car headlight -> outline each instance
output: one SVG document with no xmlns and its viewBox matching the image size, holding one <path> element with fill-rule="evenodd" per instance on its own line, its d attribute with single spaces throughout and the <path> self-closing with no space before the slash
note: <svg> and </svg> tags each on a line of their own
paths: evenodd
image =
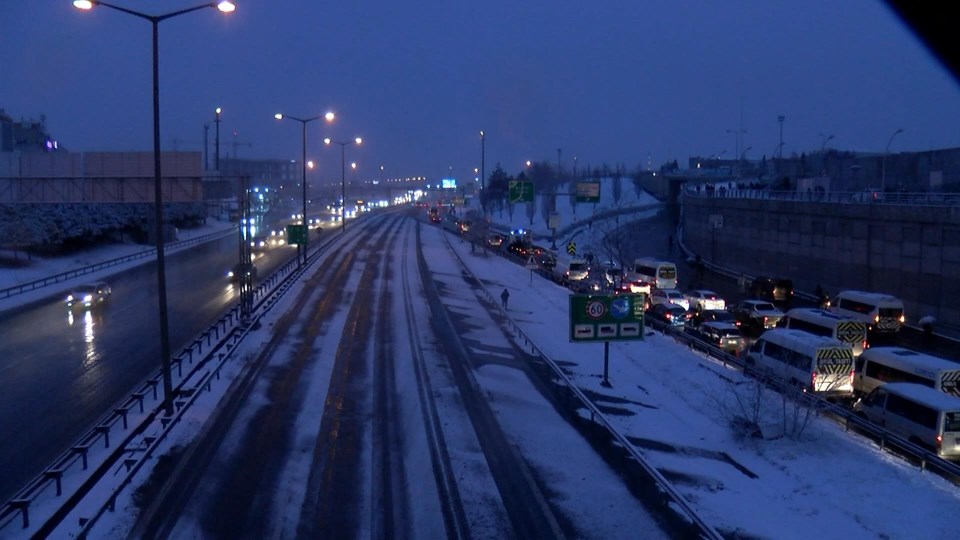
<svg viewBox="0 0 960 540">
<path fill-rule="evenodd" d="M 228 277 L 232 277 L 234 276 L 234 272 L 233 271 L 229 271 L 227 275 Z"/>
<path fill-rule="evenodd" d="M 93 298 L 93 296 L 89 294 L 84 296 L 84 302 L 92 302 Z"/>
</svg>

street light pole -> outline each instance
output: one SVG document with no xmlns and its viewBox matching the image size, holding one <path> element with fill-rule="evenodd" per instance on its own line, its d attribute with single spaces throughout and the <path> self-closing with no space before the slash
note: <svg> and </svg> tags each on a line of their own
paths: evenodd
<svg viewBox="0 0 960 540">
<path fill-rule="evenodd" d="M 353 143 L 359 145 L 363 142 L 361 137 L 357 137 L 352 141 L 335 141 L 329 138 L 324 139 L 324 143 L 327 145 L 335 144 L 340 145 L 341 149 L 341 196 L 342 200 L 341 213 L 341 231 L 345 234 L 346 210 L 345 183 L 345 145 Z"/>
<path fill-rule="evenodd" d="M 885 148 L 884 153 L 882 157 L 882 166 L 881 189 L 881 193 L 885 192 L 886 184 L 886 164 L 885 166 L 886 157 L 893 140 L 897 134 L 904 132 L 903 128 L 898 128 L 891 136 Z"/>
<path fill-rule="evenodd" d="M 306 157 L 306 127 L 309 122 L 323 118 L 328 122 L 334 121 L 335 117 L 334 112 L 328 112 L 321 116 L 316 116 L 308 118 L 302 118 L 276 113 L 274 116 L 277 120 L 288 119 L 300 122 L 302 126 L 302 177 L 301 181 L 302 189 L 302 225 L 304 228 L 304 234 L 302 238 L 302 245 L 298 244 L 298 269 L 307 263 L 307 250 L 309 238 L 309 229 L 307 219 L 307 196 L 306 189 L 307 181 L 306 172 L 307 168 Z"/>
<path fill-rule="evenodd" d="M 73 5 L 78 9 L 89 10 L 96 6 L 104 6 L 149 21 L 152 25 L 153 122 L 154 179 L 155 235 L 157 258 L 158 293 L 161 354 L 161 368 L 163 382 L 165 415 L 170 416 L 174 415 L 169 335 L 163 230 L 162 186 L 160 135 L 159 63 L 158 25 L 164 20 L 205 8 L 216 8 L 225 13 L 230 13 L 236 9 L 232 2 L 208 3 L 156 16 L 146 14 L 97 0 L 74 0 Z"/>
<path fill-rule="evenodd" d="M 215 168 L 218 172 L 220 169 L 220 128 L 222 108 L 218 107 L 215 110 L 215 122 L 216 126 L 215 139 Z"/>
<path fill-rule="evenodd" d="M 485 135 L 483 130 L 480 131 L 481 141 L 481 190 L 485 189 Z"/>
<path fill-rule="evenodd" d="M 778 147 L 779 156 L 778 157 L 777 168 L 777 172 L 779 175 L 782 161 L 783 135 L 783 123 L 785 119 L 785 115 L 779 115 L 778 117 L 780 137 L 780 141 Z"/>
</svg>

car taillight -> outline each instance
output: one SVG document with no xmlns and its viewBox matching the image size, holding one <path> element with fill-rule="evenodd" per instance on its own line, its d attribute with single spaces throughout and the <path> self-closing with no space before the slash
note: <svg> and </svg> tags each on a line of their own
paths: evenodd
<svg viewBox="0 0 960 540">
<path fill-rule="evenodd" d="M 670 319 L 672 319 L 672 314 L 670 313 L 666 313 L 665 317 L 669 320 Z"/>
<path fill-rule="evenodd" d="M 816 391 L 817 372 L 812 372 L 811 375 L 811 388 Z"/>
<path fill-rule="evenodd" d="M 853 385 L 855 372 L 854 370 L 851 370 L 849 374 L 849 384 L 852 385 Z"/>
<path fill-rule="evenodd" d="M 862 349 L 866 349 L 869 348 L 869 345 L 866 339 L 861 342 Z"/>
<path fill-rule="evenodd" d="M 877 323 L 879 322 L 879 315 L 878 315 L 874 317 L 874 322 Z"/>
<path fill-rule="evenodd" d="M 937 434 L 936 439 L 936 447 L 938 454 L 940 450 L 942 443 L 942 435 Z"/>
<path fill-rule="evenodd" d="M 901 315 L 899 319 L 899 320 L 901 324 L 905 323 L 905 316 L 903 315 Z"/>
</svg>

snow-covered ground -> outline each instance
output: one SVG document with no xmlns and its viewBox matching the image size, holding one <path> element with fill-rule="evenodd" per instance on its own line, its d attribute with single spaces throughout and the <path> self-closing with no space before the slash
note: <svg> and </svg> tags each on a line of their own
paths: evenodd
<svg viewBox="0 0 960 540">
<path fill-rule="evenodd" d="M 649 461 L 676 482 L 676 486 L 707 521 L 717 527 L 749 537 L 788 538 L 956 538 L 960 488 L 882 451 L 872 443 L 823 418 L 814 418 L 800 435 L 784 436 L 780 398 L 768 392 L 761 401 L 766 440 L 741 437 L 731 421 L 741 412 L 737 396 L 744 400 L 756 392 L 750 379 L 653 332 L 642 342 L 612 343 L 610 362 L 611 389 L 600 386 L 603 345 L 568 343 L 568 291 L 535 275 L 531 281 L 529 271 L 500 257 L 471 254 L 469 245 L 453 241 L 453 247 L 495 297 L 504 286 L 511 292 L 509 315 L 547 356 L 561 363 L 577 384 L 602 404 L 620 411 L 610 418 L 626 435 L 632 438 Z M 540 400 L 531 384 L 506 374 L 500 366 L 483 367 L 479 377 L 489 394 L 518 408 Z M 617 511 L 617 501 L 581 499 L 568 503 L 589 516 Z M 522 430 L 529 446 L 551 447 L 552 430 L 533 424 Z M 600 461 L 564 462 L 565 472 L 585 478 L 597 473 L 590 468 L 607 466 Z M 556 470 L 559 454 L 525 455 L 539 470 Z M 432 271 L 460 273 L 454 260 L 431 259 Z M 624 538 L 637 538 L 637 530 L 622 530 Z M 183 424 L 183 429 L 199 429 L 199 422 Z M 504 227 L 521 226 L 516 220 Z"/>
</svg>

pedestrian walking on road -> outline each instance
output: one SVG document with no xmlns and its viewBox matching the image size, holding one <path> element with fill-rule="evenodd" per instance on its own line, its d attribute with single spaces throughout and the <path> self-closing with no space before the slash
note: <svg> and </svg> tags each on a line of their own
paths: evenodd
<svg viewBox="0 0 960 540">
<path fill-rule="evenodd" d="M 504 288 L 501 294 L 502 305 L 504 310 L 508 309 L 508 302 L 510 294 L 506 288 Z"/>
</svg>

